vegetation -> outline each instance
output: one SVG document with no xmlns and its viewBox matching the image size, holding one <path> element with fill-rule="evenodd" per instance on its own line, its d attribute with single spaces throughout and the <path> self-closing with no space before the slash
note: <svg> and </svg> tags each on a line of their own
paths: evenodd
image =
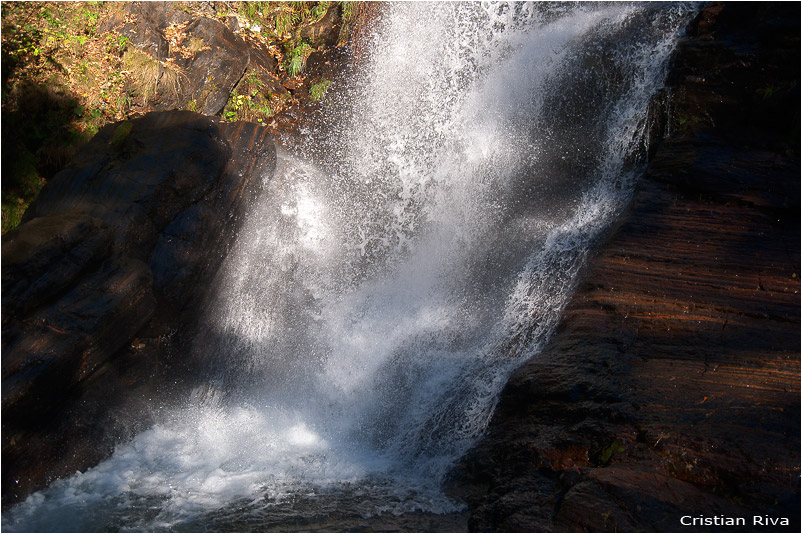
<svg viewBox="0 0 802 534">
<path fill-rule="evenodd" d="M 311 53 L 324 48 L 323 43 L 316 43 L 302 35 L 303 29 L 322 20 L 331 9 L 339 10 L 340 24 L 339 44 L 345 43 L 350 36 L 357 14 L 353 2 L 288 2 L 259 1 L 238 3 L 238 14 L 244 26 L 261 41 L 267 44 L 277 61 L 279 73 L 294 80 L 303 81 L 307 59 Z M 273 94 L 262 82 L 257 72 L 251 70 L 232 92 L 222 115 L 226 120 L 264 122 L 297 102 L 297 97 Z M 308 88 L 309 100 L 317 102 L 323 99 L 331 83 L 323 78 Z"/>
<path fill-rule="evenodd" d="M 250 71 L 232 92 L 228 102 L 223 112 L 223 117 L 230 121 L 240 121 L 263 122 L 274 115 L 276 109 L 285 107 L 290 97 L 274 95 L 266 87 L 255 71 Z"/>
<path fill-rule="evenodd" d="M 257 27 L 256 31 L 261 33 L 264 37 L 281 42 L 294 38 L 302 26 L 319 21 L 334 4 L 342 4 L 341 9 L 347 9 L 343 6 L 348 2 L 330 2 L 326 1 L 312 2 L 293 1 L 289 2 L 261 1 L 239 2 L 239 14 L 250 23 L 251 27 Z"/>
<path fill-rule="evenodd" d="M 605 465 L 609 464 L 613 456 L 617 455 L 621 453 L 625 452 L 625 448 L 615 439 L 613 442 L 602 450 L 599 455 L 599 465 Z"/>
<path fill-rule="evenodd" d="M 314 102 L 320 101 L 323 98 L 331 83 L 328 79 L 323 78 L 317 83 L 311 86 L 309 91 L 311 100 Z"/>
<path fill-rule="evenodd" d="M 107 122 L 124 118 L 128 105 L 122 61 L 122 55 L 127 47 L 126 40 L 118 38 L 100 39 L 97 32 L 98 21 L 105 12 L 115 7 L 95 2 L 2 2 L 2 123 L 3 153 L 15 155 L 2 159 L 2 233 L 17 225 L 25 209 L 38 193 L 45 181 L 67 163 L 78 146 L 86 142 Z"/>
<path fill-rule="evenodd" d="M 155 93 L 167 94 L 177 101 L 185 81 L 184 74 L 172 63 L 159 60 L 132 45 L 127 37 L 102 29 L 104 22 L 124 14 L 129 4 L 112 2 L 2 2 L 2 149 L 6 156 L 2 161 L 2 233 L 16 226 L 25 210 L 44 184 L 69 161 L 79 146 L 87 142 L 103 125 L 128 118 L 135 109 L 146 109 Z M 203 6 L 193 2 L 174 2 L 173 7 L 198 16 L 238 17 L 241 37 L 259 42 L 276 58 L 278 83 L 287 78 L 294 88 L 311 83 L 305 79 L 306 60 L 312 52 L 323 48 L 322 43 L 315 43 L 303 29 L 320 22 L 333 10 L 340 20 L 340 43 L 344 43 L 352 31 L 360 3 L 338 2 L 257 2 L 215 2 L 215 14 L 196 12 Z M 304 98 L 316 102 L 324 98 L 330 84 L 328 80 L 319 80 L 306 91 L 277 94 L 264 84 L 264 73 L 249 71 L 233 91 L 222 113 L 224 119 L 263 122 Z M 201 38 L 192 37 L 183 42 L 182 54 L 195 54 L 208 48 Z M 197 112 L 198 101 L 185 101 L 184 108 Z"/>
<path fill-rule="evenodd" d="M 264 1 L 260 2 L 240 2 L 239 13 L 247 22 L 249 28 L 271 42 L 277 44 L 276 54 L 280 60 L 280 68 L 292 78 L 302 73 L 306 59 L 318 44 L 300 35 L 302 28 L 320 21 L 330 9 L 339 9 L 342 20 L 347 21 L 353 17 L 353 11 L 350 2 L 331 2 L 327 1 L 311 2 L 294 1 L 290 2 L 280 2 Z M 348 36 L 347 31 L 340 34 L 340 41 L 344 42 Z"/>
</svg>

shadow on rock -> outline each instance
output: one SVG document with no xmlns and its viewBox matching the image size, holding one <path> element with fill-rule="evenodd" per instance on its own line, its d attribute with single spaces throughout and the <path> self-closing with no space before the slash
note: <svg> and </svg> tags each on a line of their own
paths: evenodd
<svg viewBox="0 0 802 534">
<path fill-rule="evenodd" d="M 275 169 L 275 149 L 265 127 L 248 123 L 225 123 L 189 112 L 164 112 L 106 126 L 80 152 L 69 166 L 52 178 L 26 213 L 23 224 L 3 236 L 2 289 L 3 470 L 2 495 L 4 506 L 17 501 L 56 478 L 87 468 L 109 455 L 115 443 L 147 425 L 159 403 L 157 381 L 167 367 L 182 355 L 183 332 L 197 323 L 198 307 L 223 260 L 245 213 Z"/>
</svg>

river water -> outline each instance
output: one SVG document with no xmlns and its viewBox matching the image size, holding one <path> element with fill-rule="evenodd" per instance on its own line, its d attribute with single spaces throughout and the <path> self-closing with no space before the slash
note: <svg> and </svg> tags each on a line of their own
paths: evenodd
<svg viewBox="0 0 802 534">
<path fill-rule="evenodd" d="M 465 527 L 463 505 L 441 492 L 441 482 L 484 430 L 508 375 L 545 344 L 592 248 L 629 199 L 644 158 L 648 102 L 662 84 L 671 52 L 694 7 L 682 4 L 403 3 L 384 5 L 357 71 L 327 104 L 319 127 L 306 132 L 303 144 L 280 146 L 277 169 L 245 223 L 218 279 L 193 351 L 204 380 L 187 399 L 97 467 L 56 482 L 3 514 L 5 531 L 458 530 Z"/>
</svg>

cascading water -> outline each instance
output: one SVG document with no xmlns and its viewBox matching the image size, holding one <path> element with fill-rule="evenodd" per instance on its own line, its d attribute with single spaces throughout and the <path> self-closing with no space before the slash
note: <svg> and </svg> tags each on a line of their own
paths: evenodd
<svg viewBox="0 0 802 534">
<path fill-rule="evenodd" d="M 644 137 L 648 102 L 664 77 L 667 58 L 692 8 L 685 5 L 407 3 L 383 6 L 366 58 L 348 88 L 329 103 L 325 121 L 298 150 L 280 149 L 277 172 L 252 212 L 223 268 L 194 352 L 206 370 L 206 383 L 154 427 L 119 447 L 111 459 L 35 494 L 3 515 L 3 530 L 152 530 L 285 529 L 295 522 L 324 517 L 372 516 L 418 510 L 445 514 L 461 508 L 439 491 L 441 480 L 487 426 L 496 397 L 512 370 L 538 352 L 550 333 L 593 244 L 629 198 Z"/>
</svg>

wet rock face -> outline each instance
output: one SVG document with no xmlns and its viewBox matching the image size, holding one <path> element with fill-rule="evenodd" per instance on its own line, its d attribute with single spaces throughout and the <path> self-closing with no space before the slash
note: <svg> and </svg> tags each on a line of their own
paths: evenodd
<svg viewBox="0 0 802 534">
<path fill-rule="evenodd" d="M 667 132 L 653 156 L 630 209 L 611 238 L 587 268 L 584 281 L 565 310 L 563 321 L 545 350 L 510 377 L 485 439 L 464 459 L 451 489 L 470 504 L 470 529 L 485 531 L 751 531 L 753 515 L 788 519 L 788 527 L 777 523 L 773 530 L 799 531 L 800 362 L 799 103 L 799 5 L 724 3 L 703 8 L 680 47 L 669 79 Z M 746 525 L 682 525 L 681 516 L 746 517 Z"/>
<path fill-rule="evenodd" d="M 158 372 L 175 364 L 183 342 L 182 333 L 196 321 L 198 305 L 227 251 L 247 207 L 275 169 L 275 149 L 264 126 L 246 123 L 225 123 L 190 112 L 163 112 L 107 126 L 78 154 L 72 164 L 54 177 L 27 211 L 23 224 L 2 237 L 2 345 L 3 504 L 15 502 L 53 478 L 92 466 L 112 451 L 114 443 L 147 425 L 150 404 L 158 401 Z"/>
<path fill-rule="evenodd" d="M 4 331 L 3 355 L 3 425 L 16 418 L 22 422 L 44 416 L 53 409 L 53 400 L 63 397 L 71 387 L 84 379 L 122 347 L 152 316 L 155 306 L 152 288 L 152 276 L 147 266 L 138 259 L 115 259 L 107 261 L 96 271 L 84 277 L 53 305 L 47 306 L 18 322 L 14 321 Z"/>
</svg>

